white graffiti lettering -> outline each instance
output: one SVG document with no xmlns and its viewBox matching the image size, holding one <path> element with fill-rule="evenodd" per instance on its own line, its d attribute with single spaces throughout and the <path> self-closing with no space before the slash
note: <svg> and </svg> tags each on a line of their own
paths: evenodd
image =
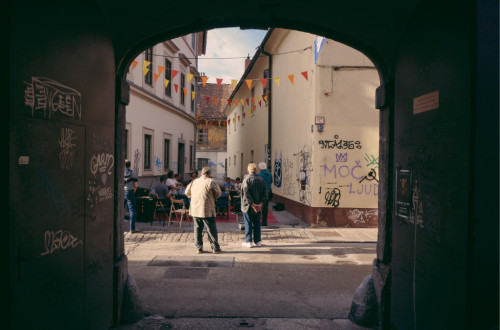
<svg viewBox="0 0 500 330">
<path fill-rule="evenodd" d="M 45 251 L 41 254 L 42 256 L 53 253 L 59 249 L 66 249 L 70 247 L 74 248 L 79 245 L 84 243 L 80 240 L 75 237 L 67 231 L 60 230 L 56 232 L 50 231 L 45 231 Z"/>
</svg>

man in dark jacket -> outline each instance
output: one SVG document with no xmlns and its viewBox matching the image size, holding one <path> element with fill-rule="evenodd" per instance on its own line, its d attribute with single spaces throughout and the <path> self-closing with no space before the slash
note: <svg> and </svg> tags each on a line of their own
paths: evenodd
<svg viewBox="0 0 500 330">
<path fill-rule="evenodd" d="M 251 162 L 248 166 L 248 175 L 246 175 L 242 183 L 241 202 L 241 209 L 244 217 L 245 225 L 245 243 L 241 244 L 245 247 L 252 248 L 252 235 L 253 237 L 253 241 L 256 246 L 261 246 L 261 233 L 260 214 L 264 201 L 267 201 L 268 195 L 266 183 L 263 178 L 257 175 L 257 165 Z"/>
<path fill-rule="evenodd" d="M 259 171 L 259 176 L 261 176 L 266 182 L 267 189 L 268 193 L 268 199 L 267 199 L 263 202 L 262 213 L 262 226 L 267 226 L 268 207 L 268 203 L 272 198 L 272 192 L 271 188 L 272 176 L 271 172 L 267 169 L 266 163 L 260 161 L 259 165 L 260 173 Z"/>
</svg>

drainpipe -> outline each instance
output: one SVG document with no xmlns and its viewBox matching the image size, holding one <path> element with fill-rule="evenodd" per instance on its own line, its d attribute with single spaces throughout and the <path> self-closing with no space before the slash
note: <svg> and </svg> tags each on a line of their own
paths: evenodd
<svg viewBox="0 0 500 330">
<path fill-rule="evenodd" d="M 268 111 L 268 148 L 269 156 L 268 154 L 269 164 L 265 164 L 267 165 L 269 170 L 270 170 L 271 157 L 272 153 L 272 98 L 272 81 L 268 81 L 269 90 Z M 261 49 L 262 53 L 268 56 L 269 60 L 269 78 L 273 78 L 272 71 L 272 54 L 269 53 L 264 50 L 264 45 L 261 45 Z"/>
</svg>

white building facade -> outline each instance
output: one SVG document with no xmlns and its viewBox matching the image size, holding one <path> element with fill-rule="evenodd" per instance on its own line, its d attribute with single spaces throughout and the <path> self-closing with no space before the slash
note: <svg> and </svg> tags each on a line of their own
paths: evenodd
<svg viewBox="0 0 500 330">
<path fill-rule="evenodd" d="M 206 32 L 199 32 L 180 37 L 157 44 L 141 53 L 135 60 L 129 70 L 127 77 L 130 87 L 130 102 L 126 110 L 126 158 L 131 161 L 133 170 L 139 175 L 139 187 L 151 189 L 157 185 L 159 176 L 169 172 L 180 173 L 183 180 L 188 180 L 190 174 L 195 170 L 196 124 L 197 81 L 199 80 L 198 65 L 198 56 L 204 53 L 206 48 Z"/>
</svg>

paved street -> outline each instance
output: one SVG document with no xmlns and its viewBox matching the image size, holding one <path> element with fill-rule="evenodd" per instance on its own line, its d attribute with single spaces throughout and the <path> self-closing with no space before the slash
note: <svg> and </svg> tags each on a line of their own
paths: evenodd
<svg viewBox="0 0 500 330">
<path fill-rule="evenodd" d="M 327 228 L 311 228 L 286 212 L 273 212 L 278 222 L 263 228 L 262 234 L 264 246 L 260 247 L 245 248 L 240 245 L 244 240 L 244 232 L 238 229 L 236 223 L 218 223 L 219 238 L 222 254 L 212 254 L 206 235 L 204 245 L 205 253 L 197 254 L 194 246 L 193 226 L 185 222 L 180 229 L 176 223 L 169 227 L 158 224 L 138 223 L 139 233 L 125 233 L 125 251 L 129 260 L 129 271 L 140 288 L 142 305 L 146 314 L 145 318 L 136 324 L 120 327 L 120 329 L 157 329 L 172 328 L 195 329 L 235 329 L 250 326 L 257 329 L 365 329 L 351 323 L 347 318 L 356 288 L 371 271 L 376 247 L 377 229 Z M 127 220 L 124 228 L 129 228 Z"/>
</svg>

